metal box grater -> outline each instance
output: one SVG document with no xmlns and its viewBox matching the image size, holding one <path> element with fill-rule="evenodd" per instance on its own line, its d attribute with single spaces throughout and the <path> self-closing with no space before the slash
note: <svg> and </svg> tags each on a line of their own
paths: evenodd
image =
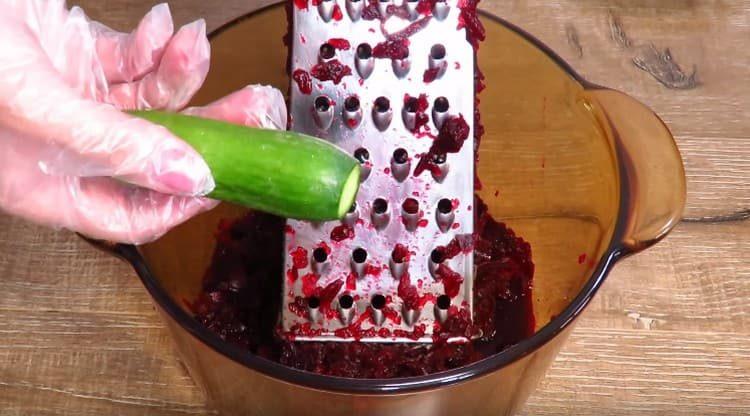
<svg viewBox="0 0 750 416">
<path fill-rule="evenodd" d="M 474 164 L 473 124 L 474 104 L 474 51 L 463 28 L 459 29 L 460 11 L 457 0 L 440 1 L 332 0 L 314 0 L 311 4 L 298 0 L 291 6 L 290 61 L 293 80 L 290 97 L 290 129 L 331 141 L 361 161 L 363 181 L 355 205 L 342 221 L 319 224 L 290 220 L 287 225 L 282 320 L 282 328 L 288 338 L 303 341 L 431 342 L 434 329 L 458 308 L 472 309 L 473 256 L 471 249 Z M 469 135 L 460 150 L 431 148 L 439 136 L 454 129 Z"/>
</svg>

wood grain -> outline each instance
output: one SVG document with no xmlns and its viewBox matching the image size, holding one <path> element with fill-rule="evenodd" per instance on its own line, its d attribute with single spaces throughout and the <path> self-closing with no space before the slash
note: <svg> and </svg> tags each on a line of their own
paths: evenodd
<svg viewBox="0 0 750 416">
<path fill-rule="evenodd" d="M 750 220 L 750 84 L 746 82 L 750 53 L 744 46 L 750 34 L 750 1 L 670 0 L 616 0 L 512 1 L 484 0 L 484 7 L 523 27 L 547 43 L 590 80 L 625 91 L 654 108 L 676 134 L 689 177 L 687 215 L 697 221 L 681 224 L 666 241 L 618 266 L 590 306 L 541 387 L 530 400 L 523 414 L 601 415 L 664 414 L 722 415 L 750 414 L 750 273 Z M 0 415 L 174 415 L 207 413 L 201 396 L 174 355 L 171 344 L 146 295 L 129 267 L 96 251 L 68 233 L 51 231 L 0 215 Z M 255 0 L 171 1 L 175 21 L 182 24 L 203 15 L 211 29 L 253 8 Z M 669 88 L 632 63 L 652 44 L 660 51 L 669 48 L 673 59 L 688 76 L 695 66 L 697 86 L 681 89 Z M 94 18 L 119 29 L 129 28 L 156 2 L 148 0 L 76 0 Z"/>
</svg>

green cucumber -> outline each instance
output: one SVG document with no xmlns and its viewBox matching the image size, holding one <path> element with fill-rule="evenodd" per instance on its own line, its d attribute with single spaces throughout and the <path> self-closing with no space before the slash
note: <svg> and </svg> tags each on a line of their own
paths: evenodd
<svg viewBox="0 0 750 416">
<path fill-rule="evenodd" d="M 192 116 L 156 111 L 135 111 L 131 114 L 162 126 L 189 144 L 204 158 L 212 173 L 216 186 L 209 197 L 289 218 L 317 221 L 333 220 L 342 218 L 354 202 L 359 185 L 360 170 L 358 161 L 330 143 L 317 138 L 293 132 L 254 128 Z"/>
</svg>

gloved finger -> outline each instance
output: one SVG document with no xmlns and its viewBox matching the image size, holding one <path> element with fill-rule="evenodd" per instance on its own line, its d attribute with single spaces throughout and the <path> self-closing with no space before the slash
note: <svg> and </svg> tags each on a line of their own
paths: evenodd
<svg viewBox="0 0 750 416">
<path fill-rule="evenodd" d="M 71 211 L 65 227 L 91 237 L 105 240 L 137 244 L 142 244 L 155 240 L 174 227 L 200 213 L 214 208 L 219 202 L 211 199 L 170 195 L 121 183 L 109 178 L 79 178 L 71 190 L 71 181 L 66 184 L 68 188 L 61 191 L 61 198 L 68 197 Z"/>
<path fill-rule="evenodd" d="M 47 144 L 37 154 L 39 167 L 47 174 L 63 176 L 96 177 L 114 177 L 127 182 L 168 194 L 191 196 L 205 195 L 214 189 L 215 184 L 209 168 L 200 155 L 189 145 L 171 134 L 167 129 L 140 119 L 130 117 L 122 113 L 108 114 L 104 111 L 89 110 L 87 114 L 103 114 L 96 122 L 90 121 L 84 130 L 72 134 L 68 142 Z"/>
<path fill-rule="evenodd" d="M 173 22 L 169 7 L 165 2 L 154 7 L 147 13 L 133 32 L 127 34 L 115 31 L 97 22 L 91 22 L 90 27 L 96 42 L 96 52 L 107 80 L 110 84 L 115 83 L 132 82 L 141 78 L 158 67 L 166 46 L 172 37 L 174 29 Z"/>
<path fill-rule="evenodd" d="M 201 212 L 213 208 L 217 202 L 204 198 L 183 197 L 164 194 L 122 183 L 110 178 L 84 178 L 46 175 L 36 165 L 36 153 L 40 145 L 34 141 L 5 135 L 1 138 L 22 145 L 7 146 L 4 141 L 0 149 L 0 161 L 3 167 L 3 173 L 0 177 L 0 208 L 9 213 L 45 225 L 70 229 L 96 238 L 129 243 L 145 243 L 158 237 L 171 228 Z"/>
<path fill-rule="evenodd" d="M 122 109 L 148 109 L 155 108 L 159 109 L 176 110 L 182 109 L 190 100 L 204 82 L 209 69 L 210 47 L 206 34 L 205 21 L 201 19 L 185 26 L 169 41 L 157 69 L 139 80 L 131 83 L 112 85 L 107 101 Z"/>
<path fill-rule="evenodd" d="M 0 124 L 4 129 L 11 129 L 44 143 L 46 151 L 38 155 L 38 162 L 50 173 L 73 176 L 109 176 L 120 177 L 138 185 L 162 192 L 193 196 L 204 195 L 213 189 L 214 183 L 209 169 L 204 160 L 186 143 L 176 137 L 164 128 L 130 116 L 110 106 L 82 98 L 67 85 L 28 31 L 14 29 L 10 21 L 4 28 L 3 39 L 14 47 L 0 46 Z"/>
<path fill-rule="evenodd" d="M 96 54 L 95 43 L 91 33 L 90 23 L 82 9 L 75 7 L 68 11 L 63 1 L 27 1 L 25 8 L 25 18 L 2 22 L 3 30 L 0 34 L 2 38 L 2 55 L 19 53 L 15 49 L 32 47 L 37 50 L 41 49 L 43 54 L 67 85 L 83 97 L 94 99 L 100 99 L 106 96 L 108 85 Z M 12 39 L 18 31 L 30 32 L 33 43 L 8 41 L 6 37 Z"/>
<path fill-rule="evenodd" d="M 124 243 L 141 244 L 155 240 L 172 228 L 200 213 L 212 209 L 219 202 L 206 198 L 199 198 L 170 195 L 124 184 L 109 178 L 84 178 L 52 176 L 41 174 L 34 185 L 34 192 L 26 194 L 22 204 L 13 204 L 7 211 L 12 214 L 23 217 L 35 223 L 72 230 L 93 238 Z"/>
<path fill-rule="evenodd" d="M 187 109 L 182 113 L 203 117 L 227 121 L 232 123 L 254 127 L 271 128 L 284 130 L 287 123 L 287 110 L 283 94 L 277 89 L 269 86 L 249 85 L 204 107 L 192 107 Z"/>
</svg>

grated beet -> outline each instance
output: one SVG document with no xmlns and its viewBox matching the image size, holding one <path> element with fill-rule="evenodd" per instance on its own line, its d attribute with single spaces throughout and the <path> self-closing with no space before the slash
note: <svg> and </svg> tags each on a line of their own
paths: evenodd
<svg viewBox="0 0 750 416">
<path fill-rule="evenodd" d="M 280 336 L 275 327 L 279 309 L 280 274 L 283 266 L 282 256 L 284 220 L 267 214 L 252 213 L 231 224 L 223 223 L 217 235 L 217 247 L 204 280 L 203 292 L 191 306 L 198 321 L 227 341 L 245 347 L 251 352 L 292 367 L 324 374 L 358 378 L 416 376 L 462 366 L 504 349 L 533 334 L 535 323 L 532 311 L 531 287 L 534 269 L 529 245 L 503 224 L 497 222 L 488 215 L 486 205 L 478 198 L 474 202 L 475 222 L 475 237 L 466 236 L 446 245 L 451 252 L 465 250 L 470 239 L 474 249 L 477 271 L 474 284 L 474 316 L 473 323 L 465 309 L 452 307 L 447 321 L 437 330 L 433 345 L 347 343 L 295 342 Z M 338 279 L 324 288 L 317 286 L 317 279 L 306 275 L 301 278 L 310 280 L 305 294 L 319 297 L 321 313 L 332 313 L 330 305 L 345 284 L 347 288 L 356 283 L 356 278 Z M 412 308 L 422 306 L 431 299 L 422 298 L 406 273 L 399 281 L 398 294 Z M 375 331 L 363 331 L 360 324 L 371 317 L 366 312 L 348 327 L 339 331 L 336 335 L 357 338 L 378 335 Z M 449 344 L 444 342 L 450 336 L 473 333 L 482 330 L 483 338 L 468 344 Z M 245 276 L 245 286 L 232 292 L 229 282 L 239 269 Z M 302 298 L 286 306 L 295 313 L 306 315 L 307 304 Z M 413 331 L 391 335 L 417 338 L 423 335 L 425 329 L 417 327 Z M 315 331 L 309 326 L 295 329 L 314 336 Z"/>
<path fill-rule="evenodd" d="M 355 235 L 354 230 L 351 226 L 344 224 L 335 227 L 331 232 L 330 236 L 331 240 L 338 242 L 348 239 L 352 239 Z"/>
<path fill-rule="evenodd" d="M 426 83 L 430 83 L 436 79 L 439 73 L 442 68 L 438 66 L 434 68 L 429 68 L 424 71 L 423 76 L 423 82 Z"/>
<path fill-rule="evenodd" d="M 410 43 L 407 37 L 394 37 L 386 40 L 386 41 L 378 43 L 372 50 L 372 56 L 376 58 L 401 59 L 407 58 L 409 55 L 409 47 Z"/>
<path fill-rule="evenodd" d="M 344 76 L 348 76 L 352 74 L 351 68 L 334 58 L 333 60 L 316 64 L 310 71 L 311 75 L 315 78 L 322 81 L 333 81 L 334 84 L 339 84 Z"/>
<path fill-rule="evenodd" d="M 432 10 L 437 2 L 437 0 L 419 0 L 416 8 L 417 12 L 423 15 L 428 16 L 432 14 Z"/>
<path fill-rule="evenodd" d="M 445 121 L 441 128 L 437 138 L 433 143 L 429 151 L 431 155 L 450 153 L 455 153 L 459 152 L 469 135 L 469 127 L 462 115 L 451 117 Z"/>
<path fill-rule="evenodd" d="M 331 45 L 334 48 L 340 50 L 349 50 L 351 46 L 349 41 L 345 39 L 341 38 L 330 38 L 327 43 Z"/>
<path fill-rule="evenodd" d="M 292 73 L 292 78 L 297 84 L 299 88 L 301 93 L 308 95 L 312 93 L 312 80 L 309 73 L 302 69 L 297 69 Z"/>
<path fill-rule="evenodd" d="M 411 253 L 407 247 L 401 244 L 397 244 L 394 248 L 391 256 L 394 262 L 401 263 L 409 261 L 411 256 Z"/>
<path fill-rule="evenodd" d="M 290 254 L 292 258 L 292 263 L 294 268 L 301 269 L 307 267 L 308 263 L 308 255 L 307 250 L 301 247 L 297 247 L 297 248 L 291 251 Z"/>
<path fill-rule="evenodd" d="M 467 40 L 473 45 L 475 49 L 478 49 L 479 43 L 485 39 L 485 30 L 481 22 L 477 13 L 477 7 L 480 0 L 460 0 L 459 3 L 460 12 L 458 29 L 466 28 Z"/>
<path fill-rule="evenodd" d="M 367 5 L 363 8 L 362 15 L 362 19 L 369 21 L 378 19 L 382 19 L 377 4 L 378 0 L 368 0 Z"/>
<path fill-rule="evenodd" d="M 417 290 L 416 286 L 412 285 L 410 281 L 410 277 L 408 272 L 404 272 L 399 281 L 397 292 L 398 295 L 402 300 L 406 309 L 418 309 L 420 302 L 420 297 Z"/>
<path fill-rule="evenodd" d="M 469 136 L 470 130 L 468 125 L 462 115 L 457 116 L 453 116 L 445 121 L 442 126 L 437 137 L 434 141 L 427 153 L 422 155 L 413 175 L 416 177 L 426 170 L 439 174 L 440 170 L 439 166 L 434 162 L 436 156 L 448 153 L 458 153 Z"/>
<path fill-rule="evenodd" d="M 313 273 L 309 273 L 302 276 L 302 293 L 307 297 L 313 296 L 318 290 L 317 284 L 319 279 L 319 276 Z"/>
<path fill-rule="evenodd" d="M 444 293 L 451 298 L 457 296 L 460 290 L 460 286 L 463 282 L 463 279 L 460 274 L 452 270 L 451 268 L 444 264 L 440 264 L 436 271 L 437 278 L 443 283 L 444 287 Z"/>
<path fill-rule="evenodd" d="M 341 21 L 343 17 L 343 14 L 339 5 L 337 3 L 334 7 L 332 14 L 332 17 L 334 21 Z"/>
</svg>

